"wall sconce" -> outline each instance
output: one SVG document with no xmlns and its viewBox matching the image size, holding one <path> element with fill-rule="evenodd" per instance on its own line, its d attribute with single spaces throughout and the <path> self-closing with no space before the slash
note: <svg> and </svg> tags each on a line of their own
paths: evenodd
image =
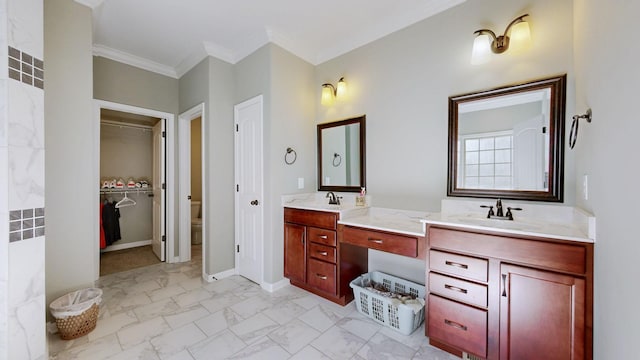
<svg viewBox="0 0 640 360">
<path fill-rule="evenodd" d="M 321 104 L 325 106 L 329 106 L 333 104 L 334 100 L 337 98 L 339 99 L 344 97 L 346 94 L 347 86 L 343 76 L 341 77 L 338 82 L 336 87 L 329 83 L 322 84 Z"/>
<path fill-rule="evenodd" d="M 476 37 L 474 41 L 471 60 L 471 64 L 475 65 L 484 63 L 488 61 L 492 52 L 496 54 L 500 54 L 508 50 L 510 45 L 519 46 L 526 44 L 530 41 L 530 31 L 528 22 L 522 19 L 530 15 L 526 14 L 515 18 L 507 27 L 503 35 L 498 36 L 492 31 L 488 29 L 482 29 L 475 31 Z"/>
</svg>

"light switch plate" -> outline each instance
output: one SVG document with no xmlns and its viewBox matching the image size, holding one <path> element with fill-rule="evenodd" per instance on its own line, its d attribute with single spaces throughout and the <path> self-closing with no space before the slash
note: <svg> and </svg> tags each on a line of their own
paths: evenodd
<svg viewBox="0 0 640 360">
<path fill-rule="evenodd" d="M 298 189 L 304 189 L 304 179 L 303 177 L 299 177 L 298 180 Z"/>
<path fill-rule="evenodd" d="M 586 173 L 583 177 L 583 198 L 584 200 L 588 200 L 588 176 Z"/>
</svg>

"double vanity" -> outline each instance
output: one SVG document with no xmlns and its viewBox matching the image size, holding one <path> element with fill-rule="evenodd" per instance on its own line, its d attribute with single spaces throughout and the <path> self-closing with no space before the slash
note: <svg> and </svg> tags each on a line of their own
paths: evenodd
<svg viewBox="0 0 640 360">
<path fill-rule="evenodd" d="M 506 205 L 522 207 L 513 221 L 488 219 L 480 205 L 489 201 L 443 200 L 440 214 L 357 206 L 347 193 L 342 205 L 328 205 L 323 193 L 283 196 L 285 275 L 292 284 L 343 305 L 353 300 L 353 292 L 348 283 L 360 275 L 378 269 L 369 269 L 369 249 L 424 260 L 426 288 L 425 331 L 431 344 L 459 356 L 467 355 L 472 359 L 525 359 L 542 353 L 545 359 L 588 359 L 592 357 L 593 265 L 594 219 L 578 209 L 565 206 L 510 203 Z M 392 275 L 403 278 L 402 268 Z"/>
</svg>

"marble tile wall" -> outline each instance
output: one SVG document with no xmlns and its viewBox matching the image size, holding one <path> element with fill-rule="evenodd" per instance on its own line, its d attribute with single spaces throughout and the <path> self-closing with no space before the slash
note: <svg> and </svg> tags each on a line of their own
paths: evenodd
<svg viewBox="0 0 640 360">
<path fill-rule="evenodd" d="M 0 0 L 0 70 L 0 116 L 0 190 L 0 359 L 43 359 L 47 357 L 45 323 L 47 307 L 45 303 L 44 168 L 44 83 L 45 65 L 43 57 L 43 2 L 39 0 Z"/>
</svg>

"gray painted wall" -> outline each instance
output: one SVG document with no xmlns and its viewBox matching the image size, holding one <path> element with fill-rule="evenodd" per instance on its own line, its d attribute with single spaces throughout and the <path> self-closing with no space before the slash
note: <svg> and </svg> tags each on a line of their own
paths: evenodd
<svg viewBox="0 0 640 360">
<path fill-rule="evenodd" d="M 507 2 L 498 0 L 469 1 L 395 33 L 317 66 L 315 91 L 320 99 L 320 84 L 327 82 L 336 83 L 342 75 L 349 85 L 349 99 L 330 107 L 318 106 L 316 122 L 324 122 L 367 113 L 367 190 L 376 206 L 438 211 L 440 207 L 440 200 L 446 196 L 448 97 L 568 72 L 568 113 L 572 115 L 573 107 L 572 4 L 572 0 L 516 0 Z M 475 66 L 469 64 L 474 30 L 486 27 L 500 32 L 514 17 L 524 13 L 531 14 L 532 45 L 529 51 L 519 54 L 506 53 L 483 65 Z M 575 202 L 574 193 L 573 155 L 567 151 L 565 174 L 565 203 L 571 205 Z"/>
<path fill-rule="evenodd" d="M 276 45 L 270 45 L 271 61 L 271 87 L 270 118 L 265 130 L 265 282 L 274 283 L 283 279 L 284 265 L 284 236 L 283 209 L 281 205 L 281 195 L 285 194 L 314 192 L 316 188 L 316 125 L 313 121 L 317 103 L 319 107 L 319 95 L 316 99 L 314 72 L 314 66 Z M 298 156 L 295 164 L 285 165 L 284 158 L 287 147 L 295 149 Z M 304 189 L 298 189 L 298 178 L 304 178 Z"/>
<path fill-rule="evenodd" d="M 90 9 L 70 0 L 46 0 L 44 4 L 44 56 L 46 60 L 45 105 L 45 139 L 46 147 L 45 172 L 45 201 L 47 221 L 46 230 L 46 287 L 47 303 L 71 290 L 86 286 L 92 286 L 94 278 L 94 246 L 93 221 L 98 219 L 98 209 L 89 209 L 87 199 L 97 196 L 97 185 L 90 170 L 94 165 L 92 93 L 93 81 L 92 70 L 92 29 Z"/>
<path fill-rule="evenodd" d="M 209 275 L 234 268 L 234 157 L 233 112 L 235 83 L 233 73 L 233 65 L 209 56 L 208 60 L 209 72 L 209 117 L 207 121 L 205 136 L 208 140 L 205 145 L 207 160 L 207 186 L 205 203 L 208 207 L 207 214 L 209 226 L 207 232 L 210 243 L 207 252 Z"/>
<path fill-rule="evenodd" d="M 589 200 L 582 200 L 582 185 L 575 188 L 579 206 L 591 210 L 597 218 L 597 241 L 595 249 L 595 270 L 594 359 L 624 359 L 637 357 L 637 349 L 634 344 L 640 336 L 640 331 L 636 325 L 640 322 L 640 313 L 637 309 L 637 300 L 640 296 L 638 261 L 640 246 L 637 227 L 638 205 L 640 198 L 637 191 L 640 169 L 635 154 L 640 125 L 633 106 L 637 100 L 637 88 L 640 83 L 640 72 L 636 70 L 640 59 L 640 44 L 637 39 L 637 33 L 630 30 L 640 9 L 640 2 L 634 1 L 617 2 L 615 7 L 606 2 L 593 0 L 579 0 L 574 3 L 575 60 L 577 96 L 576 113 L 584 113 L 588 107 L 593 109 L 593 123 L 581 122 L 575 150 L 577 183 L 582 184 L 582 175 L 588 174 Z"/>
</svg>

